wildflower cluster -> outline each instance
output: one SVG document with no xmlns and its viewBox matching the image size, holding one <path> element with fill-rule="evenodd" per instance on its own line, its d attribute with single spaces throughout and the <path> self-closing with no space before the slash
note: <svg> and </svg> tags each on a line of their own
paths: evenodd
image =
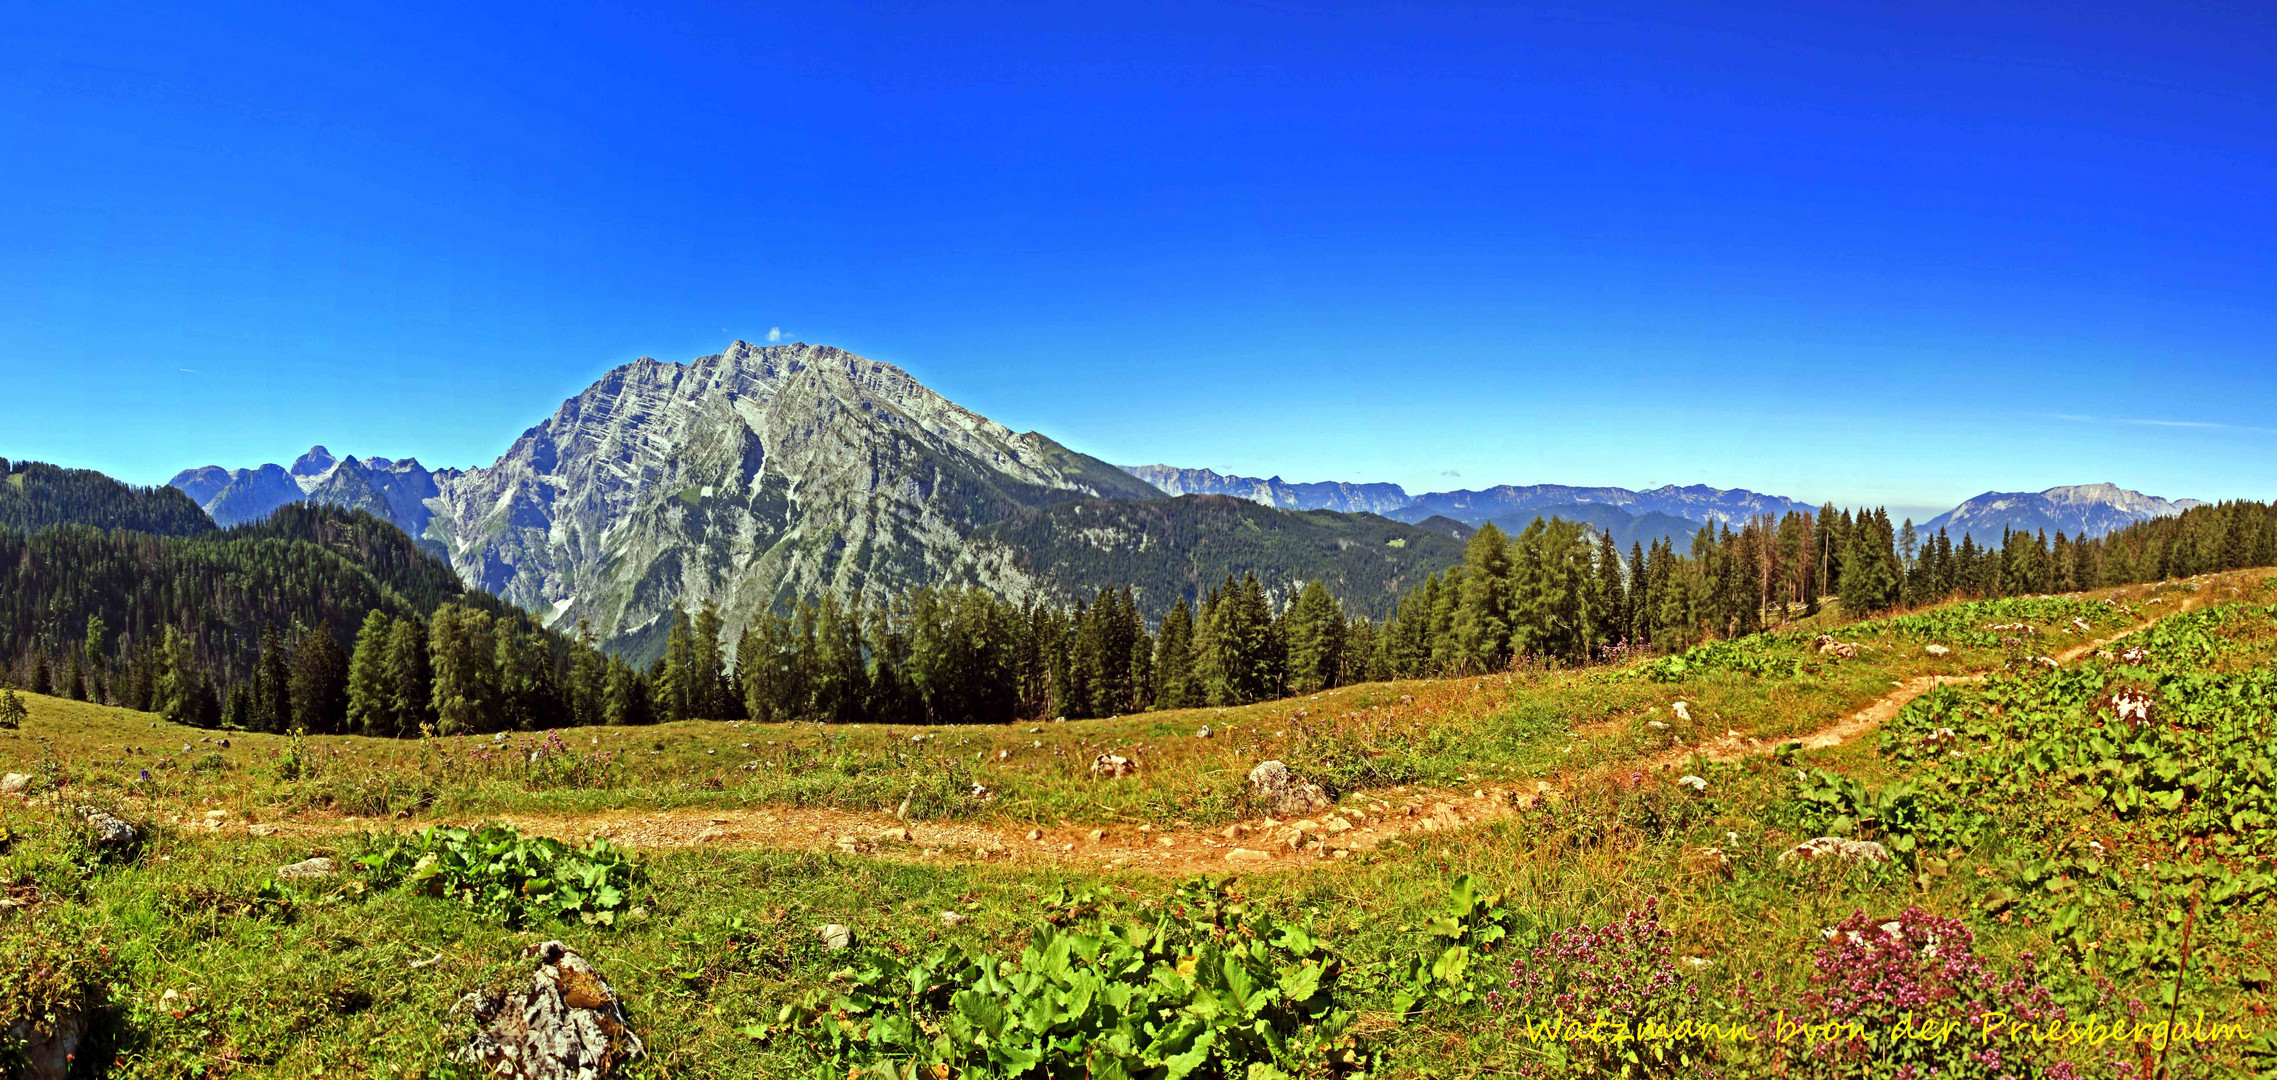
<svg viewBox="0 0 2277 1080">
<path fill-rule="evenodd" d="M 1531 1039 L 1550 1055 L 1552 1063 L 1583 1074 L 1609 1070 L 1628 1075 L 1674 1075 L 1696 1071 L 1707 1048 L 1705 1040 L 1636 1037 L 1636 1033 L 1679 1030 L 1696 1017 L 1700 1004 L 1700 988 L 1681 974 L 1672 958 L 1673 933 L 1658 923 L 1656 898 L 1648 898 L 1642 906 L 1599 928 L 1583 924 L 1551 934 L 1541 945 L 1514 959 L 1504 989 L 1489 995 L 1488 1005 L 1525 1032 L 1579 1028 L 1617 1032 L 1617 1037 Z"/>
<path fill-rule="evenodd" d="M 1809 989 L 1802 995 L 1800 1013 L 1821 1037 L 1775 1042 L 1789 1058 L 1790 1076 L 1996 1078 L 2066 1080 L 2074 1074 L 2071 1064 L 2046 1060 L 2045 1048 L 2028 1042 L 1987 1036 L 1990 1029 L 2061 1023 L 2065 1013 L 2041 981 L 2033 957 L 2026 953 L 2008 973 L 1996 972 L 1974 953 L 1974 935 L 1963 922 L 1910 907 L 1894 919 L 1877 920 L 1860 911 L 1830 930 L 1813 958 Z M 1792 1025 L 1782 1010 L 1777 1018 L 1764 1016 L 1772 1030 Z"/>
</svg>

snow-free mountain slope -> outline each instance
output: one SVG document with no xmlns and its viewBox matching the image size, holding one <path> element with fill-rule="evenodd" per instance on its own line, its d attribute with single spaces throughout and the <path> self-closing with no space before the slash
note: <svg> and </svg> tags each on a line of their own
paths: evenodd
<svg viewBox="0 0 2277 1080">
<path fill-rule="evenodd" d="M 758 346 L 739 341 L 722 353 L 679 365 L 645 358 L 613 370 L 525 434 L 493 465 L 469 470 L 443 484 L 427 534 L 444 544 L 465 579 L 565 626 L 587 618 L 604 639 L 629 643 L 662 633 L 671 604 L 720 603 L 732 635 L 757 612 L 783 601 L 829 594 L 867 604 L 940 579 L 973 529 L 1021 510 L 1071 498 L 1160 498 L 1148 484 L 1035 433 L 1018 433 L 949 402 L 897 367 L 819 345 Z"/>
<path fill-rule="evenodd" d="M 2106 483 L 2055 487 L 2039 492 L 1988 492 L 1968 500 L 1956 508 L 1934 518 L 1922 528 L 1930 534 L 1944 528 L 1957 541 L 1963 536 L 1973 536 L 1978 544 L 1999 543 L 2005 531 L 2060 533 L 2075 537 L 2099 537 L 2138 521 L 2173 515 L 2202 503 L 2192 499 L 2168 500 Z"/>
<path fill-rule="evenodd" d="M 1655 513 L 1686 521 L 1735 525 L 1757 514 L 1816 513 L 1816 507 L 1796 500 L 1739 489 L 1720 489 L 1702 485 L 1680 487 L 1673 484 L 1641 492 L 1617 487 L 1578 487 L 1545 484 L 1524 486 L 1504 485 L 1477 491 L 1465 490 L 1424 494 L 1388 516 L 1411 522 L 1438 515 L 1473 524 L 1489 521 L 1529 520 L 1549 509 L 1584 504 L 1613 506 L 1637 516 Z"/>
<path fill-rule="evenodd" d="M 1277 508 L 1295 510 L 1325 510 L 1387 514 L 1409 503 L 1407 492 L 1397 484 L 1335 482 L 1290 483 L 1277 476 L 1264 479 L 1223 474 L 1207 469 L 1185 469 L 1166 465 L 1118 466 L 1169 495 L 1229 495 Z"/>
</svg>

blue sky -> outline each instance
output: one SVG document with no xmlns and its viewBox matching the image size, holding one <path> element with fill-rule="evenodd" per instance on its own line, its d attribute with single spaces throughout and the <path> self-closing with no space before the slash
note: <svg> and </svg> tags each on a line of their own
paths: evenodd
<svg viewBox="0 0 2277 1080">
<path fill-rule="evenodd" d="M 0 455 L 57 460 L 152 483 L 185 466 L 287 460 L 306 447 L 479 465 L 605 369 L 643 354 L 682 360 L 770 330 L 896 362 L 969 408 L 1106 458 L 1312 479 L 1393 480 L 1417 491 L 1503 483 L 1715 483 L 1809 498 L 1938 508 L 1981 491 L 2107 480 L 2169 496 L 2277 498 L 2277 18 L 2268 5 L 1589 5 L 972 5 L 968 6 L 274 5 L 17 5 L 0 49 L 0 359 Z"/>
</svg>

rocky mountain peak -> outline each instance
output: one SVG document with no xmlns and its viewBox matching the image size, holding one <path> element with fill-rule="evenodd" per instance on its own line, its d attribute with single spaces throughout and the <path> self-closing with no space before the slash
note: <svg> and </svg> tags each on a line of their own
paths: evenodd
<svg viewBox="0 0 2277 1080">
<path fill-rule="evenodd" d="M 316 445 L 295 460 L 289 470 L 292 475 L 302 477 L 312 477 L 320 475 L 332 469 L 338 462 L 327 448 L 321 445 Z"/>
</svg>

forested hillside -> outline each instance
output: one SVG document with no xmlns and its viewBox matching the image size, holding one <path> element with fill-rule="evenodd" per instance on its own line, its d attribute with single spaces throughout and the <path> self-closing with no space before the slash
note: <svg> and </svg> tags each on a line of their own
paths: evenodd
<svg viewBox="0 0 2277 1080">
<path fill-rule="evenodd" d="M 189 498 L 171 487 L 141 488 L 127 485 L 97 471 L 66 469 L 40 462 L 14 462 L 0 457 L 0 529 L 28 533 L 56 525 L 72 523 L 173 536 L 193 536 L 214 532 L 217 526 Z"/>
<path fill-rule="evenodd" d="M 455 573 L 390 524 L 361 511 L 296 503 L 259 524 L 170 535 L 74 522 L 74 517 L 188 528 L 166 508 L 184 496 L 132 489 L 97 475 L 22 464 L 9 471 L 15 520 L 50 524 L 0 529 L 0 677 L 43 693 L 113 702 L 187 721 L 268 730 L 414 735 L 698 718 L 945 723 L 1110 715 L 1193 705 L 1234 705 L 1364 681 L 1496 670 L 1521 662 L 1580 665 L 1751 633 L 1839 602 L 1846 617 L 1948 598 L 2057 592 L 2277 563 L 2277 509 L 2249 502 L 2200 507 L 2087 541 L 2012 532 L 1997 549 L 1896 525 L 1881 510 L 1799 512 L 1699 530 L 1682 549 L 1666 539 L 1620 551 L 1608 534 L 1565 519 L 1536 519 L 1515 535 L 1485 524 L 1464 540 L 1368 515 L 1283 512 L 1219 495 L 1148 501 L 1081 500 L 1024 514 L 982 532 L 999 551 L 1020 552 L 1032 581 L 1024 603 L 978 587 L 924 588 L 859 608 L 832 599 L 761 613 L 733 634 L 715 604 L 671 608 L 662 656 L 642 670 L 602 653 L 585 626 L 573 641 L 493 596 L 465 591 Z"/>
</svg>

